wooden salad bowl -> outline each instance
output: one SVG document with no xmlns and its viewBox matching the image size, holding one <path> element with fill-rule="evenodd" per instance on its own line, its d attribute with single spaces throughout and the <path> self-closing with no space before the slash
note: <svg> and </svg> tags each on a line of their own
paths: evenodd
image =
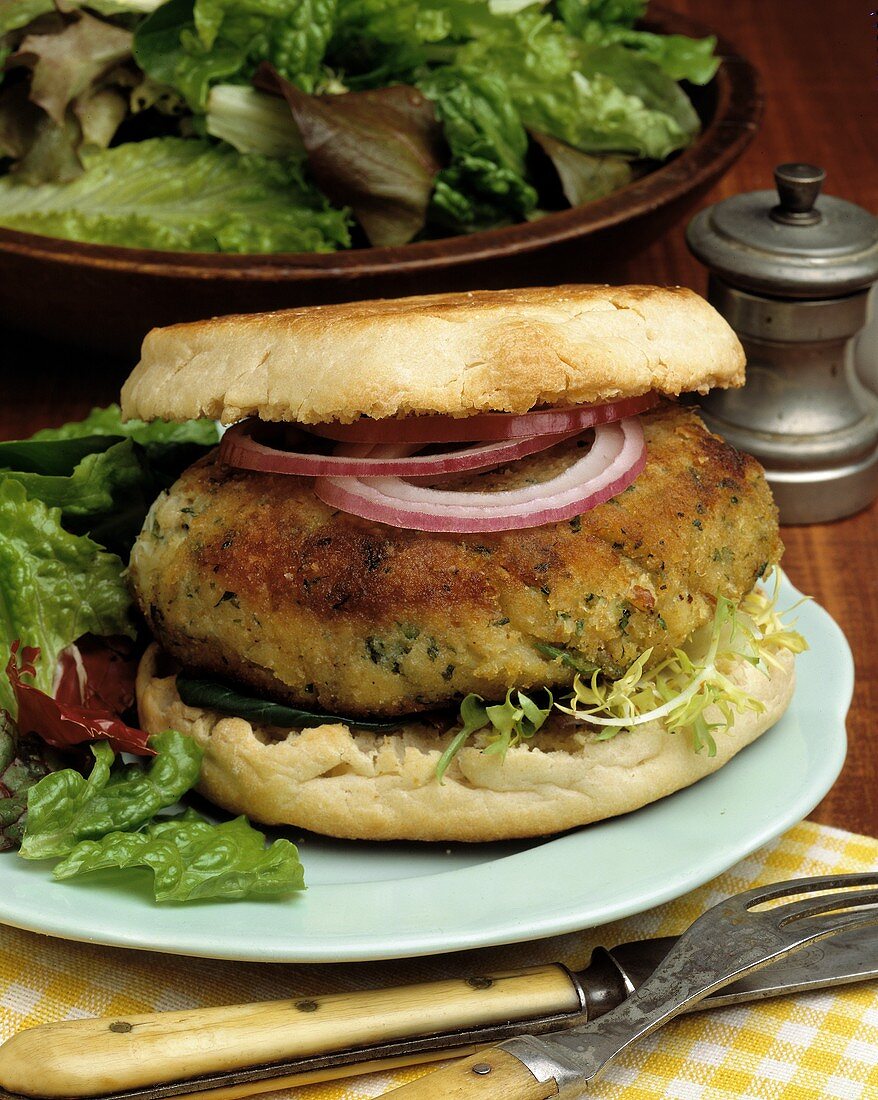
<svg viewBox="0 0 878 1100">
<path fill-rule="evenodd" d="M 619 281 L 614 271 L 688 214 L 706 190 L 739 158 L 754 135 L 761 115 L 762 94 L 756 69 L 720 37 L 716 49 L 723 62 L 710 84 L 688 89 L 704 127 L 696 142 L 657 169 L 604 198 L 530 222 L 459 236 L 392 247 L 372 247 L 326 254 L 284 253 L 249 255 L 174 252 L 81 243 L 0 228 L 0 323 L 41 337 L 128 356 L 135 354 L 146 331 L 155 326 L 237 312 L 250 312 L 341 301 L 466 289 L 595 281 Z M 712 32 L 686 17 L 654 8 L 647 29 L 701 37 Z"/>
</svg>

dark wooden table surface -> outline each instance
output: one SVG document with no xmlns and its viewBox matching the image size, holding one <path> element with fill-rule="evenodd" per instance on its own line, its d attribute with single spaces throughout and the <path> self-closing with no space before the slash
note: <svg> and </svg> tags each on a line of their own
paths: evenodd
<svg viewBox="0 0 878 1100">
<path fill-rule="evenodd" d="M 665 0 L 663 4 L 722 31 L 762 72 L 767 104 L 763 126 L 747 154 L 704 201 L 711 202 L 739 191 L 769 187 L 773 166 L 786 160 L 817 162 L 828 169 L 827 189 L 878 213 L 878 44 L 872 3 L 859 0 Z M 874 507 L 857 516 L 832 524 L 785 529 L 785 566 L 797 587 L 815 596 L 845 629 L 856 659 L 857 687 L 848 725 L 850 748 L 847 764 L 835 787 L 812 816 L 822 822 L 878 836 L 878 601 L 878 512 Z M 130 365 L 7 337 L 0 340 L 0 439 L 25 435 L 39 427 L 82 416 L 91 406 L 114 400 Z M 630 266 L 629 281 L 684 284 L 703 291 L 705 275 L 687 253 L 681 229 L 674 231 Z M 101 302 L 93 302 L 94 324 L 100 324 Z"/>
</svg>

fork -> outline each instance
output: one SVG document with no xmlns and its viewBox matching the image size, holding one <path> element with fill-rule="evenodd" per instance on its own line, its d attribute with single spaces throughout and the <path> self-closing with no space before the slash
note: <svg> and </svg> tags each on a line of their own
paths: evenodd
<svg viewBox="0 0 878 1100">
<path fill-rule="evenodd" d="M 695 921 L 649 978 L 624 1003 L 592 1023 L 564 1032 L 540 1037 L 521 1035 L 393 1091 L 394 1100 L 443 1100 L 450 1097 L 482 1097 L 486 1100 L 566 1100 L 581 1096 L 615 1057 L 705 996 L 809 944 L 847 930 L 878 923 L 878 872 L 815 877 L 754 888 L 718 903 Z M 819 892 L 821 896 L 785 901 L 781 900 Z M 774 901 L 782 903 L 760 910 Z"/>
</svg>

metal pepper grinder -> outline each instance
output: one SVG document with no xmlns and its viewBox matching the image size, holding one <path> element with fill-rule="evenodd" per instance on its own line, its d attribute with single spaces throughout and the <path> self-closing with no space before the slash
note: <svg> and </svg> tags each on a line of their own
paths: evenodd
<svg viewBox="0 0 878 1100">
<path fill-rule="evenodd" d="M 820 167 L 800 163 L 780 165 L 775 171 L 776 193 L 761 191 L 737 195 L 699 213 L 687 227 L 689 249 L 710 269 L 708 298 L 737 332 L 747 355 L 747 382 L 741 390 L 715 390 L 701 400 L 705 423 L 739 449 L 755 455 L 765 468 L 784 524 L 830 521 L 863 509 L 878 495 L 878 397 L 862 384 L 853 367 L 852 340 L 866 322 L 868 290 L 878 278 L 878 219 L 852 203 L 819 193 L 826 174 Z"/>
</svg>

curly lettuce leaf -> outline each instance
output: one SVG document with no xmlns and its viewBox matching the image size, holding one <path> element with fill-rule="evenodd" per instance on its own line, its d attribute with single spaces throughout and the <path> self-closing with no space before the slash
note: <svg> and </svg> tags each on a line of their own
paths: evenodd
<svg viewBox="0 0 878 1100">
<path fill-rule="evenodd" d="M 243 816 L 215 826 L 190 809 L 178 816 L 158 819 L 138 833 L 112 833 L 97 841 L 83 841 L 55 868 L 53 874 L 56 880 L 65 880 L 84 873 L 108 869 L 147 868 L 154 874 L 154 898 L 160 902 L 183 902 L 196 900 L 276 897 L 304 888 L 304 876 L 296 847 L 287 839 L 278 839 L 266 848 L 264 835 L 252 827 Z"/>
<path fill-rule="evenodd" d="M 12 64 L 25 65 L 31 69 L 30 99 L 49 115 L 58 126 L 63 125 L 68 107 L 88 90 L 113 67 L 130 58 L 132 42 L 131 32 L 83 12 L 56 34 L 27 34 L 11 59 Z"/>
<path fill-rule="evenodd" d="M 257 253 L 281 251 L 327 252 L 350 244 L 347 212 L 333 208 L 304 179 L 297 167 L 264 157 L 242 156 L 230 148 L 199 141 L 168 137 L 127 144 L 85 155 L 85 172 L 67 185 L 44 184 L 31 188 L 8 176 L 0 180 L 0 224 L 10 228 L 75 240 L 157 249 Z"/>
<path fill-rule="evenodd" d="M 434 214 L 444 215 L 444 221 L 457 231 L 467 231 L 527 216 L 537 206 L 537 192 L 526 180 L 525 157 L 528 143 L 526 131 L 502 80 L 473 68 L 448 66 L 436 70 L 419 82 L 420 89 L 433 102 L 451 153 L 451 164 L 438 173 L 433 201 Z"/>
<path fill-rule="evenodd" d="M 204 111 L 210 87 L 217 82 L 247 83 L 260 62 L 267 61 L 304 91 L 314 91 L 321 76 L 323 55 L 332 32 L 336 5 L 335 0 L 170 0 L 139 25 L 135 33 L 134 54 L 139 65 L 151 78 L 180 92 L 193 110 Z"/>
<path fill-rule="evenodd" d="M 14 641 L 41 649 L 42 657 L 35 684 L 42 691 L 51 692 L 58 655 L 65 646 L 87 632 L 104 636 L 132 633 L 129 617 L 130 598 L 124 582 L 122 561 L 87 537 L 71 534 L 62 528 L 59 511 L 27 496 L 23 486 L 10 478 L 0 480 L 0 652 L 8 654 Z M 0 678 L 0 708 L 15 714 L 13 691 L 5 678 Z"/>
<path fill-rule="evenodd" d="M 71 768 L 53 772 L 30 789 L 28 800 L 28 820 L 20 851 L 23 858 L 35 860 L 68 855 L 83 840 L 100 838 L 109 834 L 137 829 L 153 818 L 158 811 L 173 806 L 198 781 L 203 753 L 194 740 L 175 731 L 169 730 L 150 738 L 150 746 L 156 754 L 147 768 L 138 763 L 114 767 L 114 753 L 105 741 L 90 746 L 95 762 L 87 779 Z"/>
<path fill-rule="evenodd" d="M 403 84 L 368 91 L 316 96 L 306 94 L 267 64 L 260 67 L 255 79 L 259 89 L 280 93 L 286 99 L 307 152 L 309 167 L 321 190 L 338 204 L 350 205 L 373 246 L 406 244 L 423 228 L 436 175 L 440 168 L 441 134 L 431 102 L 417 89 Z"/>
</svg>

